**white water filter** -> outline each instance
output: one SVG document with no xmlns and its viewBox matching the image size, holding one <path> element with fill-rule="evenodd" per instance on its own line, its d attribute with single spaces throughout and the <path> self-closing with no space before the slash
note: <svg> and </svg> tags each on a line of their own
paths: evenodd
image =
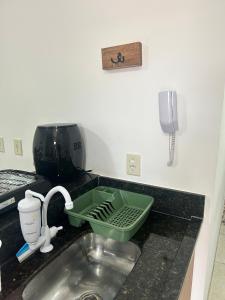
<svg viewBox="0 0 225 300">
<path fill-rule="evenodd" d="M 25 197 L 24 199 L 19 201 L 18 206 L 20 221 L 23 236 L 25 240 L 28 244 L 35 244 L 38 240 L 40 236 L 41 224 L 41 202 L 38 198 L 34 197 L 28 190 L 28 194 L 26 191 Z"/>
</svg>

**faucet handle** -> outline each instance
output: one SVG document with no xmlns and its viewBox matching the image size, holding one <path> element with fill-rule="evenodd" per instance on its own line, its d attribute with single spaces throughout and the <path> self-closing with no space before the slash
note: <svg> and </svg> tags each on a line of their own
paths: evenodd
<svg viewBox="0 0 225 300">
<path fill-rule="evenodd" d="M 57 228 L 58 231 L 63 230 L 63 226 L 60 226 L 58 227 Z"/>
</svg>

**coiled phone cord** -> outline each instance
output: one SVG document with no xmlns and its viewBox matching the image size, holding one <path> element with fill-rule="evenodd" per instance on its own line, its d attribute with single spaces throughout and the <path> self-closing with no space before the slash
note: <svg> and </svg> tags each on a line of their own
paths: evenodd
<svg viewBox="0 0 225 300">
<path fill-rule="evenodd" d="M 169 134 L 169 160 L 167 164 L 169 166 L 171 166 L 173 164 L 174 158 L 175 142 L 175 130 L 174 132 Z"/>
</svg>

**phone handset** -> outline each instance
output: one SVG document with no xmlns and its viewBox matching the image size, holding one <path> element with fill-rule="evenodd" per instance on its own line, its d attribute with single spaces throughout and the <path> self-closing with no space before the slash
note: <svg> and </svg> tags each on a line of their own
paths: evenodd
<svg viewBox="0 0 225 300">
<path fill-rule="evenodd" d="M 164 132 L 169 134 L 169 160 L 167 164 L 168 166 L 172 165 L 174 160 L 175 142 L 175 134 L 177 129 L 178 131 L 177 110 L 177 95 L 175 91 L 164 91 L 159 93 L 159 107 L 160 123 L 161 127 Z"/>
</svg>

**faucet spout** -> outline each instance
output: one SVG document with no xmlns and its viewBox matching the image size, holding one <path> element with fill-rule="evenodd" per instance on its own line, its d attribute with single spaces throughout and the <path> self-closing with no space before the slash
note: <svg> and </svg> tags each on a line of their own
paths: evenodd
<svg viewBox="0 0 225 300">
<path fill-rule="evenodd" d="M 47 212 L 49 203 L 52 197 L 55 193 L 60 192 L 63 196 L 65 200 L 65 207 L 68 211 L 69 210 L 73 208 L 73 203 L 71 199 L 70 195 L 66 189 L 64 187 L 60 186 L 55 186 L 57 187 L 52 188 L 47 194 L 43 202 L 42 220 L 42 225 L 43 227 L 47 226 Z"/>
</svg>

